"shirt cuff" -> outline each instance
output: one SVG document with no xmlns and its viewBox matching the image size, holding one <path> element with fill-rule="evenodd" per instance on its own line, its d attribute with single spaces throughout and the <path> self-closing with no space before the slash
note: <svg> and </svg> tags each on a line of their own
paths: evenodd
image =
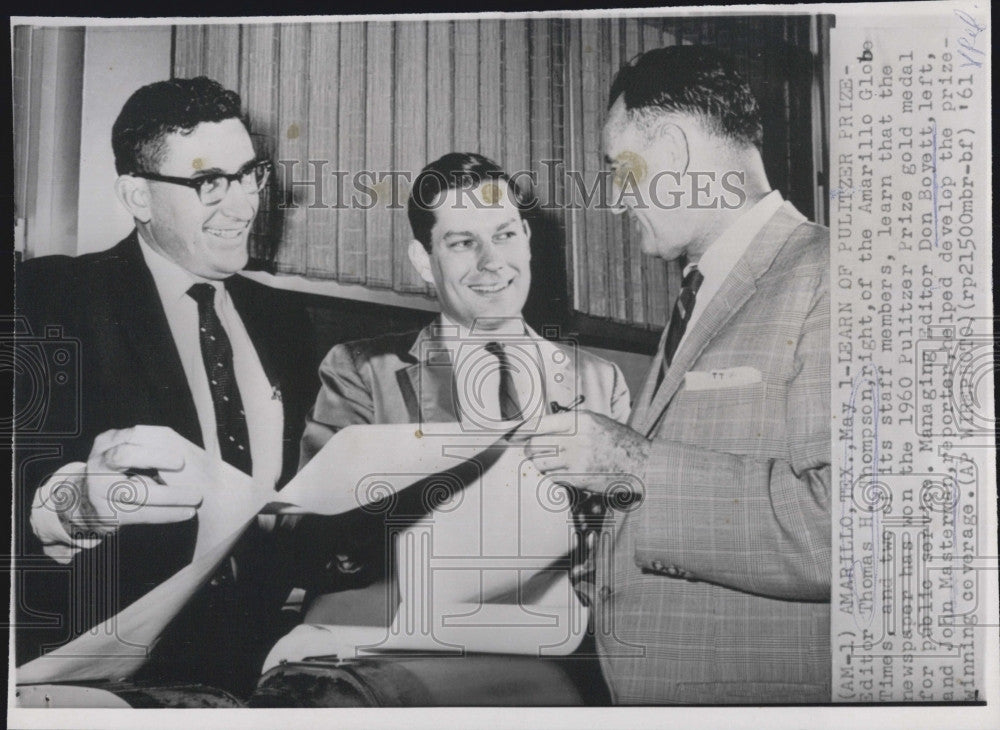
<svg viewBox="0 0 1000 730">
<path fill-rule="evenodd" d="M 34 534 L 41 541 L 45 555 L 62 564 L 68 564 L 78 552 L 98 546 L 103 538 L 87 537 L 74 538 L 68 533 L 61 517 L 79 498 L 82 482 L 85 477 L 86 465 L 82 462 L 72 462 L 53 475 L 35 492 L 31 508 L 30 521 Z"/>
</svg>

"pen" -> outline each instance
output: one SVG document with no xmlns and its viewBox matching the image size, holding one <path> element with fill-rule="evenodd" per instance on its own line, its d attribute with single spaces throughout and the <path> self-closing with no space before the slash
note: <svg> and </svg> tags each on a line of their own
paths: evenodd
<svg viewBox="0 0 1000 730">
<path fill-rule="evenodd" d="M 567 412 L 572 411 L 585 402 L 585 394 L 581 394 L 565 407 L 556 401 L 550 401 L 550 409 L 552 413 Z"/>
<path fill-rule="evenodd" d="M 581 394 L 566 406 L 561 405 L 556 401 L 551 401 L 549 405 L 552 413 L 567 412 L 572 411 L 585 402 L 585 395 Z M 510 441 L 520 428 L 526 423 L 533 420 L 529 418 L 522 421 L 510 430 L 503 436 L 503 440 Z"/>
</svg>

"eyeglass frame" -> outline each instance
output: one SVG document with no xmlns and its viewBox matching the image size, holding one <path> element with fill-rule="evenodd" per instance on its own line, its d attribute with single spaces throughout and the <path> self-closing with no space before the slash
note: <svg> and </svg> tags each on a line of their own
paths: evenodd
<svg viewBox="0 0 1000 730">
<path fill-rule="evenodd" d="M 235 173 L 211 173 L 188 178 L 184 177 L 168 176 L 157 173 L 138 172 L 128 173 L 132 176 L 158 182 L 163 182 L 180 185 L 191 188 L 195 191 L 203 205 L 219 205 L 228 193 L 232 183 L 237 182 L 248 193 L 259 193 L 265 187 L 273 169 L 273 163 L 268 160 L 252 160 Z M 219 199 L 207 204 L 202 198 L 201 186 L 207 181 L 214 179 L 225 179 L 227 184 L 225 189 Z M 259 166 L 263 166 L 264 170 L 263 178 L 252 191 L 243 186 L 242 181 Z"/>
</svg>

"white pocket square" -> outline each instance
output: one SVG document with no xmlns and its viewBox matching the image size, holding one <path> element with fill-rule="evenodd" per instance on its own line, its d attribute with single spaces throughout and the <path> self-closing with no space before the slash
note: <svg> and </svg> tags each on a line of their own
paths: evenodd
<svg viewBox="0 0 1000 730">
<path fill-rule="evenodd" d="M 690 371 L 685 374 L 685 388 L 690 391 L 696 391 L 727 388 L 749 385 L 762 382 L 761 372 L 755 368 L 745 366 L 705 371 Z"/>
</svg>

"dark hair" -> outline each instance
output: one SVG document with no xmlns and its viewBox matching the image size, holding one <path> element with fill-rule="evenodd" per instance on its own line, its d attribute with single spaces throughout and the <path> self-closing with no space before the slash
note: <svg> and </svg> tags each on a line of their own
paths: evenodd
<svg viewBox="0 0 1000 730">
<path fill-rule="evenodd" d="M 682 46 L 678 45 L 648 51 L 619 70 L 612 84 L 608 104 L 608 109 L 623 95 L 626 112 L 642 114 L 647 111 L 686 113 L 700 118 L 709 131 L 747 146 L 752 145 L 760 149 L 762 142 L 762 128 L 758 104 L 747 83 L 737 71 L 731 59 L 711 46 Z"/>
<path fill-rule="evenodd" d="M 487 181 L 504 181 L 509 185 L 513 202 L 523 214 L 525 204 L 521 198 L 521 192 L 502 168 L 495 162 L 479 154 L 451 152 L 425 166 L 415 179 L 408 199 L 407 212 L 414 237 L 430 252 L 431 248 L 431 232 L 436 221 L 435 210 L 439 204 L 438 197 L 449 189 L 474 190 Z"/>
<path fill-rule="evenodd" d="M 188 133 L 202 122 L 219 122 L 233 117 L 244 121 L 241 112 L 241 100 L 237 93 L 226 89 L 217 82 L 204 76 L 191 79 L 174 79 L 152 83 L 139 89 L 126 101 L 113 126 L 112 133 L 112 145 L 118 174 L 143 172 L 156 173 L 164 155 L 164 137 L 174 132 Z"/>
</svg>

